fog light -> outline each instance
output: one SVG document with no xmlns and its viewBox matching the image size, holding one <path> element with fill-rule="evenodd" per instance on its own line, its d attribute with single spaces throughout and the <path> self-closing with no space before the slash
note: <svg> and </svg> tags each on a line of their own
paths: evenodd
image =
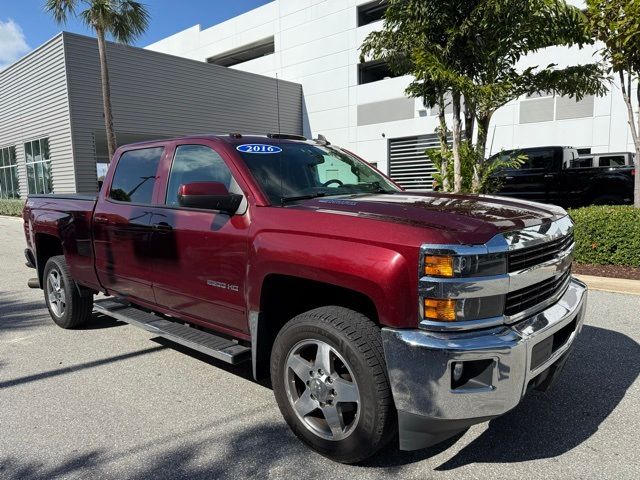
<svg viewBox="0 0 640 480">
<path fill-rule="evenodd" d="M 461 362 L 456 362 L 452 364 L 453 378 L 454 382 L 458 382 L 461 378 L 463 373 L 463 363 Z"/>
</svg>

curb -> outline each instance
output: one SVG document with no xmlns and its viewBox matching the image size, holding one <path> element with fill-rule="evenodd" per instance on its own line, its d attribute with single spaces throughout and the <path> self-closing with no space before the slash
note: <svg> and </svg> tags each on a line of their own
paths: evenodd
<svg viewBox="0 0 640 480">
<path fill-rule="evenodd" d="M 640 295 L 640 280 L 634 280 L 617 278 L 603 277 L 587 275 L 582 275 L 576 274 L 575 277 L 587 284 L 590 289 L 595 290 L 634 295 Z"/>
<path fill-rule="evenodd" d="M 4 215 L 0 215 L 0 219 L 4 219 L 21 221 L 23 220 L 21 216 L 20 217 L 14 216 Z"/>
</svg>

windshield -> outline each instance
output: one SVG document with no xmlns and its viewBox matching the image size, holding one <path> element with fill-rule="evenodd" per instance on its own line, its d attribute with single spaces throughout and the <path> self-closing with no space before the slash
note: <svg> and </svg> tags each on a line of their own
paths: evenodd
<svg viewBox="0 0 640 480">
<path fill-rule="evenodd" d="M 364 193 L 392 193 L 400 190 L 365 162 L 342 150 L 334 147 L 296 143 L 269 143 L 283 150 L 279 153 L 247 151 L 240 150 L 244 145 L 237 148 L 245 163 L 272 203 L 277 203 L 320 196 L 341 195 Z"/>
</svg>

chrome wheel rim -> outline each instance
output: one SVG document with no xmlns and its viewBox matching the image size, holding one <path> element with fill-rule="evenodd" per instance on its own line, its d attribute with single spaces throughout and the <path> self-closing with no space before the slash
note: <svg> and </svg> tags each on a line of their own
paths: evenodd
<svg viewBox="0 0 640 480">
<path fill-rule="evenodd" d="M 57 269 L 52 269 L 47 276 L 47 288 L 49 303 L 51 309 L 56 317 L 61 317 L 64 315 L 66 307 L 66 295 L 61 275 Z"/>
<path fill-rule="evenodd" d="M 320 340 L 305 340 L 296 344 L 287 355 L 285 370 L 285 387 L 288 399 L 297 416 L 309 431 L 325 439 L 335 441 L 341 440 L 349 436 L 358 424 L 360 413 L 360 394 L 352 369 L 341 355 L 330 345 Z"/>
</svg>

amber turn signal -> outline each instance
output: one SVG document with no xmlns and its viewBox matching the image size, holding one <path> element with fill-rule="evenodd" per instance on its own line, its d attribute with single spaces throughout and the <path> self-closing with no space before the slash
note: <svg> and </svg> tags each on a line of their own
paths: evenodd
<svg viewBox="0 0 640 480">
<path fill-rule="evenodd" d="M 424 259 L 424 274 L 428 276 L 453 277 L 454 275 L 453 260 L 453 256 L 441 256 L 427 255 Z"/>
<path fill-rule="evenodd" d="M 426 320 L 441 321 L 456 321 L 456 314 L 455 307 L 457 302 L 453 299 L 440 299 L 424 298 L 424 317 Z"/>
</svg>

